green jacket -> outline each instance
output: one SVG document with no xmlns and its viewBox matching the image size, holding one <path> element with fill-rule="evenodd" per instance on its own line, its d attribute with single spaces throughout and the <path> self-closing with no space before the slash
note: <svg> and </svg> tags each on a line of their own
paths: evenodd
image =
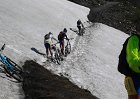
<svg viewBox="0 0 140 99">
<path fill-rule="evenodd" d="M 128 41 L 127 47 L 126 50 L 126 58 L 130 68 L 135 72 L 138 73 L 140 73 L 140 58 L 139 43 L 139 37 L 135 35 L 133 35 L 133 37 L 132 35 Z"/>
</svg>

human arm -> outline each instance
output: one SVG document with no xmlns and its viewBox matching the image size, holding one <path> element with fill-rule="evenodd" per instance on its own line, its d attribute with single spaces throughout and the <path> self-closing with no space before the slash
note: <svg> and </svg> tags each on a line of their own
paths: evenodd
<svg viewBox="0 0 140 99">
<path fill-rule="evenodd" d="M 69 40 L 66 34 L 64 35 L 66 36 L 64 36 L 66 40 Z"/>
<path fill-rule="evenodd" d="M 44 43 L 45 45 L 48 41 L 49 40 L 44 39 Z"/>
<path fill-rule="evenodd" d="M 81 23 L 82 28 L 84 28 L 85 30 L 85 28 L 82 22 Z"/>
<path fill-rule="evenodd" d="M 127 47 L 126 50 L 127 54 L 126 58 L 130 68 L 134 71 L 138 73 L 140 73 L 140 58 L 139 43 L 139 38 L 135 35 L 131 37 L 130 38 L 128 41 Z"/>
<path fill-rule="evenodd" d="M 56 38 L 52 37 L 52 39 L 58 42 L 58 40 Z"/>
</svg>

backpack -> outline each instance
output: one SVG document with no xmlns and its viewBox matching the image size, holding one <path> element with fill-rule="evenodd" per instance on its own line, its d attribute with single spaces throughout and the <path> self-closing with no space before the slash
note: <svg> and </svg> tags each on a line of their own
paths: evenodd
<svg viewBox="0 0 140 99">
<path fill-rule="evenodd" d="M 128 41 L 130 37 L 128 37 L 125 42 L 124 41 L 123 47 L 119 56 L 118 70 L 121 74 L 123 74 L 127 76 L 138 75 L 137 73 L 133 72 L 130 68 L 128 62 L 127 64 L 126 55 L 126 49 Z M 140 41 L 140 37 L 137 35 L 139 38 Z M 140 42 L 139 45 L 140 47 Z"/>
<path fill-rule="evenodd" d="M 63 32 L 60 32 L 58 36 L 58 40 L 63 40 Z"/>
<path fill-rule="evenodd" d="M 44 36 L 45 40 L 46 40 L 50 38 L 50 36 L 51 35 L 47 34 Z"/>
</svg>

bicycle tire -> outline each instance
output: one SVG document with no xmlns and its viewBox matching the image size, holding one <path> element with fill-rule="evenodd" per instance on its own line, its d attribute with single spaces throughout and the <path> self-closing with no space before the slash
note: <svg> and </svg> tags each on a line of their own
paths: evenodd
<svg viewBox="0 0 140 99">
<path fill-rule="evenodd" d="M 8 66 L 4 66 L 4 70 L 12 77 L 18 81 L 21 82 L 23 81 L 23 78 L 20 73 L 21 72 L 15 71 L 14 72 L 8 68 L 6 67 Z"/>
<path fill-rule="evenodd" d="M 56 62 L 60 65 L 61 64 L 60 61 L 61 61 L 58 53 L 56 51 L 55 56 L 55 58 Z"/>
<path fill-rule="evenodd" d="M 13 61 L 11 59 L 7 58 L 7 60 L 11 65 L 15 66 L 16 69 L 21 72 L 23 71 L 23 69 Z"/>
<path fill-rule="evenodd" d="M 66 57 L 69 53 L 70 55 L 71 49 L 71 45 L 69 41 L 68 41 L 66 46 L 65 49 L 65 55 Z"/>
<path fill-rule="evenodd" d="M 61 51 L 58 49 L 59 57 L 62 62 L 63 60 L 63 59 Z"/>
<path fill-rule="evenodd" d="M 65 57 L 67 57 L 68 53 L 68 49 L 66 45 L 65 50 Z"/>
<path fill-rule="evenodd" d="M 68 54 L 70 54 L 71 50 L 71 45 L 69 41 L 68 43 Z"/>
<path fill-rule="evenodd" d="M 83 27 L 80 31 L 79 35 L 82 36 L 83 36 L 84 32 L 85 34 L 85 29 Z"/>
<path fill-rule="evenodd" d="M 7 60 L 12 66 L 13 66 L 11 71 L 10 67 L 9 69 L 8 66 L 5 65 L 4 68 L 5 71 L 11 76 L 18 81 L 21 82 L 23 81 L 22 73 L 23 73 L 21 69 L 22 68 L 18 68 L 21 66 L 18 66 L 15 62 L 14 62 L 8 58 L 7 59 Z M 13 63 L 12 65 L 11 61 Z M 14 64 L 16 64 L 17 65 L 13 65 Z"/>
<path fill-rule="evenodd" d="M 83 27 L 82 32 L 82 37 L 85 32 L 85 29 Z"/>
</svg>

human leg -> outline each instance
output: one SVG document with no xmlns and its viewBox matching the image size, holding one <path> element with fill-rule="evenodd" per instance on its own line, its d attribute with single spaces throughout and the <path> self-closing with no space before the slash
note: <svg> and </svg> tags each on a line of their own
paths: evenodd
<svg viewBox="0 0 140 99">
<path fill-rule="evenodd" d="M 49 44 L 47 43 L 45 43 L 46 53 L 46 57 L 48 57 L 49 53 Z"/>
<path fill-rule="evenodd" d="M 62 55 L 64 55 L 64 41 L 60 41 L 60 47 Z"/>
<path fill-rule="evenodd" d="M 131 77 L 126 76 L 125 78 L 124 85 L 125 83 L 125 87 L 127 91 L 128 95 L 128 99 L 137 99 L 137 93 L 135 88 L 134 83 Z"/>
<path fill-rule="evenodd" d="M 62 45 L 61 51 L 64 56 L 64 42 L 63 40 Z"/>
<path fill-rule="evenodd" d="M 50 51 L 51 58 L 53 58 L 53 55 L 51 45 L 49 43 L 48 47 L 49 53 Z"/>
<path fill-rule="evenodd" d="M 49 48 L 49 51 L 51 55 L 51 59 L 53 56 L 53 54 L 51 48 Z"/>
<path fill-rule="evenodd" d="M 81 31 L 81 26 L 77 26 L 79 31 L 79 36 Z"/>
</svg>

